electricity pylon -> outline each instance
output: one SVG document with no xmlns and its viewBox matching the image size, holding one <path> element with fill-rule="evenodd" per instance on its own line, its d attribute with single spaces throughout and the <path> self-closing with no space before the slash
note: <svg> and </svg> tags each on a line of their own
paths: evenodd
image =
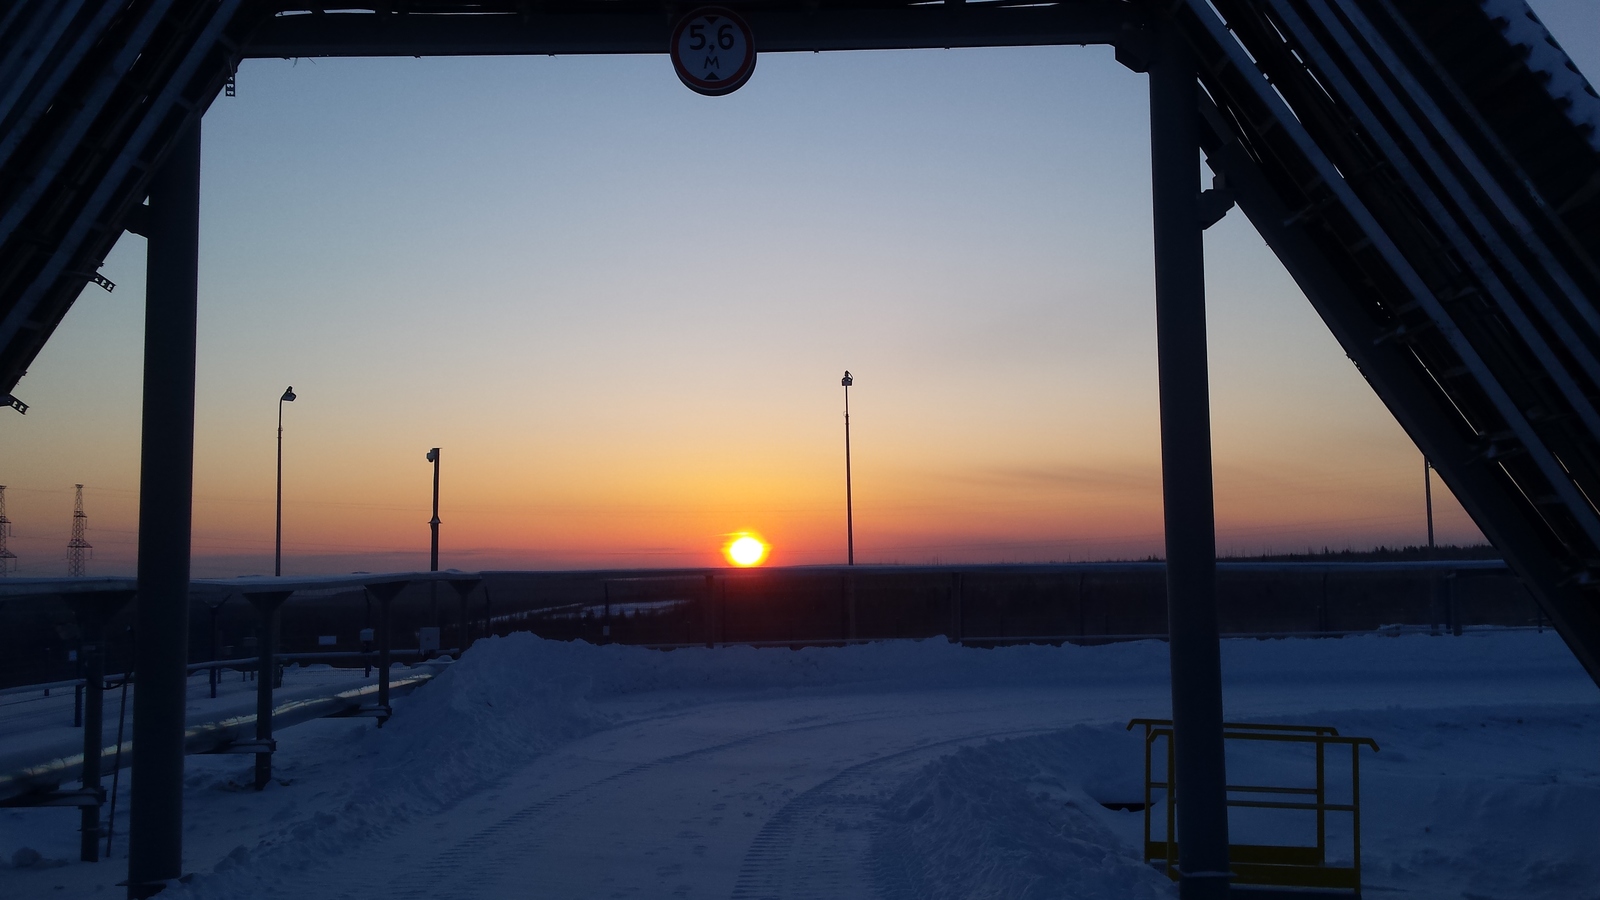
<svg viewBox="0 0 1600 900">
<path fill-rule="evenodd" d="M 11 531 L 11 524 L 6 514 L 4 490 L 6 485 L 0 485 L 0 577 L 3 577 L 15 569 L 15 565 L 12 561 L 18 557 L 8 549 L 7 541 Z"/>
<path fill-rule="evenodd" d="M 68 577 L 84 577 L 86 573 L 85 568 L 85 551 L 93 548 L 86 540 L 87 518 L 83 508 L 83 484 L 77 484 L 71 538 L 68 545 Z"/>
</svg>

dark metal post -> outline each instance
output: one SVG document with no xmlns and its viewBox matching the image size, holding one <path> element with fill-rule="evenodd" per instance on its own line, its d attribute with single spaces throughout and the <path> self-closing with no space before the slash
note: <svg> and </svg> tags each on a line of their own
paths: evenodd
<svg viewBox="0 0 1600 900">
<path fill-rule="evenodd" d="M 128 884 L 129 898 L 148 898 L 182 875 L 182 815 L 193 456 L 201 131 L 198 117 L 180 137 L 151 183 L 149 223 L 138 549 L 137 670 L 140 684 L 134 700 L 133 756 Z"/>
<path fill-rule="evenodd" d="M 853 383 L 853 377 L 847 369 L 841 381 L 844 391 L 845 408 L 844 413 L 845 429 L 846 471 L 847 503 L 847 564 L 853 566 L 854 562 L 853 551 L 853 502 L 851 476 L 850 431 L 848 402 L 849 388 Z"/>
<path fill-rule="evenodd" d="M 377 631 L 378 647 L 378 723 L 380 727 L 392 712 L 390 704 L 390 667 L 392 662 L 391 617 L 391 601 L 409 582 L 383 582 L 366 585 L 368 593 L 379 601 L 379 614 Z"/>
<path fill-rule="evenodd" d="M 704 622 L 705 645 L 709 649 L 714 647 L 715 643 L 714 621 L 715 583 L 715 577 L 712 573 L 705 576 L 706 583 Z"/>
<path fill-rule="evenodd" d="M 273 728 L 273 691 L 276 686 L 276 648 L 280 606 L 291 594 L 287 590 L 274 592 L 245 594 L 246 598 L 259 610 L 256 723 L 255 736 L 256 743 L 254 785 L 257 790 L 263 790 L 272 778 Z"/>
<path fill-rule="evenodd" d="M 439 515 L 440 455 L 440 448 L 436 447 L 428 451 L 427 458 L 433 465 L 433 513 L 430 521 L 431 537 L 430 571 L 438 571 L 439 543 L 439 526 L 441 522 Z"/>
<path fill-rule="evenodd" d="M 961 573 L 952 573 L 950 583 L 951 613 L 949 643 L 961 643 L 963 639 L 963 579 Z"/>
<path fill-rule="evenodd" d="M 277 633 L 277 605 L 268 601 L 258 601 L 259 618 L 257 673 L 257 709 L 256 737 L 257 741 L 270 739 L 273 691 L 276 686 L 274 675 Z M 256 789 L 261 790 L 270 776 L 270 756 L 263 757 L 258 751 L 256 762 Z"/>
<path fill-rule="evenodd" d="M 379 706 L 387 712 L 390 708 L 390 667 L 392 663 L 391 648 L 391 629 L 390 606 L 393 595 L 383 591 L 379 597 L 380 603 L 378 636 L 379 640 Z"/>
<path fill-rule="evenodd" d="M 1433 510 L 1431 498 L 1431 461 L 1424 457 L 1425 490 L 1425 502 L 1427 526 L 1427 544 L 1430 558 L 1432 558 L 1435 545 L 1435 540 Z"/>
<path fill-rule="evenodd" d="M 848 572 L 844 575 L 843 588 L 844 614 L 844 637 L 847 642 L 855 640 L 858 636 L 857 613 L 856 582 L 853 572 Z"/>
<path fill-rule="evenodd" d="M 85 681 L 82 786 L 85 792 L 98 792 L 101 787 L 101 754 L 103 742 L 104 632 L 104 617 L 93 613 L 79 617 L 84 639 L 81 648 Z M 93 863 L 99 859 L 100 805 L 84 805 L 81 809 L 80 860 Z"/>
<path fill-rule="evenodd" d="M 1191 53 L 1180 35 L 1170 27 L 1163 30 L 1150 71 L 1155 277 L 1171 672 L 1181 899 L 1227 898 L 1230 882 L 1218 623 L 1215 602 L 1215 545 L 1199 164 L 1197 71 Z"/>
<path fill-rule="evenodd" d="M 459 609 L 459 640 L 457 649 L 460 653 L 464 653 L 471 642 L 467 601 L 468 596 L 477 586 L 480 580 L 474 579 L 452 579 L 449 583 L 458 595 Z"/>
<path fill-rule="evenodd" d="M 225 594 L 220 601 L 213 602 L 207 601 L 210 615 L 210 658 L 215 661 L 221 658 L 219 617 L 221 607 L 228 601 Z M 220 668 L 214 665 L 209 668 L 209 695 L 211 699 L 216 699 L 220 678 Z"/>
<path fill-rule="evenodd" d="M 1457 602 L 1456 589 L 1458 578 L 1457 572 L 1452 572 L 1442 579 L 1446 606 L 1447 618 L 1451 632 L 1454 636 L 1461 636 L 1463 632 L 1462 616 Z"/>
</svg>

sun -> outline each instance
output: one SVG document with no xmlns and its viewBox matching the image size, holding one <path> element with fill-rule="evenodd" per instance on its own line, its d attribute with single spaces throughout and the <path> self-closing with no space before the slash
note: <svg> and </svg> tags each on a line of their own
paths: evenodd
<svg viewBox="0 0 1600 900">
<path fill-rule="evenodd" d="M 732 564 L 743 567 L 757 566 L 766 558 L 769 548 L 767 544 L 754 534 L 749 532 L 741 532 L 730 536 L 731 538 L 724 548 L 724 554 Z"/>
</svg>

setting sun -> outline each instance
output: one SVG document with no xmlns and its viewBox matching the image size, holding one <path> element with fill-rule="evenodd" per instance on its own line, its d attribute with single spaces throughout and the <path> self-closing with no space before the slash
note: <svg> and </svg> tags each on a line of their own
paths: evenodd
<svg viewBox="0 0 1600 900">
<path fill-rule="evenodd" d="M 765 560 L 769 547 L 758 537 L 749 533 L 740 533 L 732 536 L 732 540 L 725 546 L 724 552 L 731 563 L 740 566 L 754 566 Z"/>
</svg>

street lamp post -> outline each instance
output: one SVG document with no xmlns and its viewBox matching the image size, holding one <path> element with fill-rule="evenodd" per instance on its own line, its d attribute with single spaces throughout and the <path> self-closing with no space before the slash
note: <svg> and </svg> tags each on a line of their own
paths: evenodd
<svg viewBox="0 0 1600 900">
<path fill-rule="evenodd" d="M 1430 559 L 1434 553 L 1435 541 L 1433 507 L 1431 497 L 1431 473 L 1432 469 L 1431 460 L 1424 456 L 1425 494 L 1425 502 L 1427 533 L 1427 546 Z"/>
<path fill-rule="evenodd" d="M 282 514 L 282 465 L 283 403 L 295 401 L 296 396 L 290 385 L 280 398 L 278 410 L 277 451 L 277 472 L 274 575 L 281 576 L 281 536 Z"/>
<path fill-rule="evenodd" d="M 844 391 L 845 448 L 846 452 L 847 523 L 847 564 L 853 566 L 854 562 L 853 547 L 853 504 L 851 478 L 849 410 L 848 405 L 849 388 L 853 383 L 853 377 L 847 369 L 841 381 Z"/>
<path fill-rule="evenodd" d="M 430 571 L 438 571 L 439 543 L 439 526 L 441 522 L 439 513 L 440 448 L 436 447 L 427 452 L 426 459 L 433 464 L 433 514 L 429 523 L 431 528 L 431 540 Z"/>
</svg>

